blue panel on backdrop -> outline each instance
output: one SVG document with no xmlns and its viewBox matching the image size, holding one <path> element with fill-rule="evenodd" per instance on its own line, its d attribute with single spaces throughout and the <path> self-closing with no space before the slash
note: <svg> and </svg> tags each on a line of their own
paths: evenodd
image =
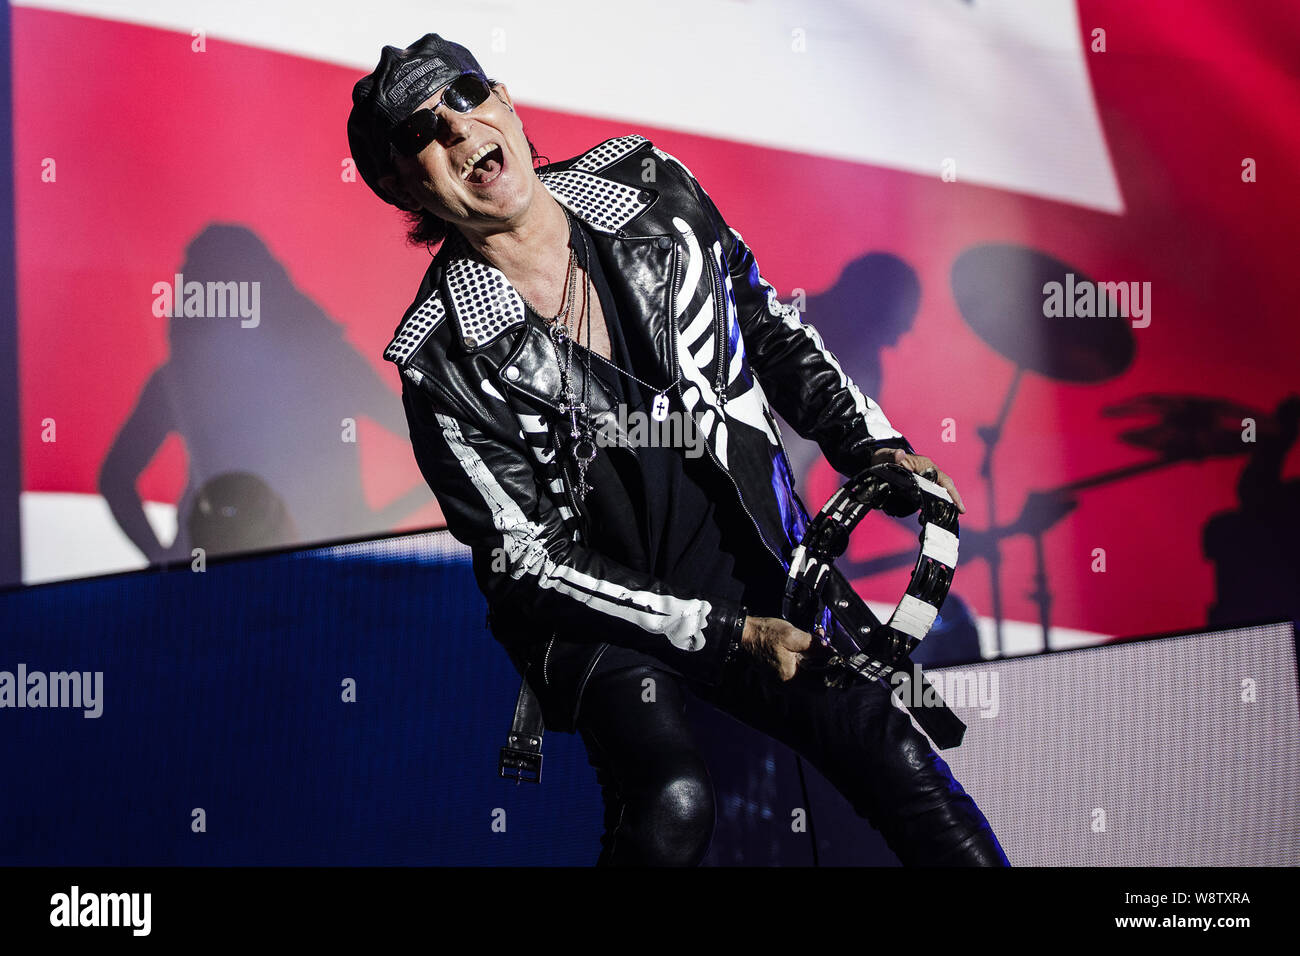
<svg viewBox="0 0 1300 956">
<path fill-rule="evenodd" d="M 543 783 L 514 785 L 496 777 L 497 748 L 503 743 L 519 679 L 504 652 L 484 627 L 484 605 L 464 553 L 444 532 L 211 563 L 206 571 L 143 572 L 0 593 L 0 670 L 103 672 L 102 715 L 92 719 L 73 709 L 0 709 L 0 865 L 363 865 L 592 864 L 599 852 L 600 793 L 578 737 L 549 733 Z M 192 811 L 206 814 L 206 833 L 191 832 Z M 341 700 L 344 680 L 356 681 L 356 703 Z M 491 829 L 496 810 L 505 811 L 506 832 Z"/>
</svg>

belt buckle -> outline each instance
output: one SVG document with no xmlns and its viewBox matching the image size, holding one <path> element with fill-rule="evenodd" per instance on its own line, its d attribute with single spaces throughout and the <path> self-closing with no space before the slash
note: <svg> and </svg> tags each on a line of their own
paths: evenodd
<svg viewBox="0 0 1300 956">
<path fill-rule="evenodd" d="M 500 749 L 498 766 L 500 778 L 514 779 L 517 784 L 524 782 L 540 783 L 542 765 L 541 738 L 534 735 L 512 733 L 508 737 L 508 745 Z"/>
</svg>

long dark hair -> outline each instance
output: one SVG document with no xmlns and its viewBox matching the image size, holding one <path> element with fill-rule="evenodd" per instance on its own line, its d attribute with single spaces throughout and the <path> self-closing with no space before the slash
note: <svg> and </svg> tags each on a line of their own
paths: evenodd
<svg viewBox="0 0 1300 956">
<path fill-rule="evenodd" d="M 425 208 L 411 211 L 403 210 L 403 215 L 407 223 L 406 243 L 416 246 L 423 246 L 433 255 L 434 246 L 441 243 L 447 236 L 448 223 Z M 536 147 L 524 131 L 528 143 L 535 172 L 543 170 L 550 164 L 549 157 L 539 154 Z M 494 90 L 498 83 L 495 79 L 488 79 L 488 83 Z"/>
</svg>

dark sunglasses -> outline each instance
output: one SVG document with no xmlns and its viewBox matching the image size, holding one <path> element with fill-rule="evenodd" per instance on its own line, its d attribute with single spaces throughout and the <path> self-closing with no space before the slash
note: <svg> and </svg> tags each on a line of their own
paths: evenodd
<svg viewBox="0 0 1300 956">
<path fill-rule="evenodd" d="M 394 127 L 390 135 L 390 140 L 397 153 L 413 158 L 437 137 L 443 124 L 432 108 L 424 108 L 416 111 Z M 483 103 L 491 93 L 491 89 L 484 77 L 474 73 L 463 73 L 446 88 L 441 98 L 441 104 L 459 113 L 468 113 Z"/>
</svg>

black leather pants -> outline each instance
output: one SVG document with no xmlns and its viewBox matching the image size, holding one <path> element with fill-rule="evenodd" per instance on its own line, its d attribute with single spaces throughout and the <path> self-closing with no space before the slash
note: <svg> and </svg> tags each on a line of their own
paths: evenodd
<svg viewBox="0 0 1300 956">
<path fill-rule="evenodd" d="M 880 683 L 861 683 L 849 688 L 827 688 L 811 675 L 783 683 L 748 661 L 739 661 L 716 688 L 700 685 L 646 663 L 594 675 L 584 691 L 577 726 L 603 791 L 605 828 L 598 865 L 697 865 L 706 854 L 714 830 L 715 812 L 712 784 L 684 713 L 686 688 L 723 711 L 778 740 L 808 759 L 882 835 L 904 865 L 1010 865 L 986 819 L 908 717 L 890 702 L 888 688 Z M 646 679 L 654 681 L 654 702 L 647 702 Z"/>
</svg>

